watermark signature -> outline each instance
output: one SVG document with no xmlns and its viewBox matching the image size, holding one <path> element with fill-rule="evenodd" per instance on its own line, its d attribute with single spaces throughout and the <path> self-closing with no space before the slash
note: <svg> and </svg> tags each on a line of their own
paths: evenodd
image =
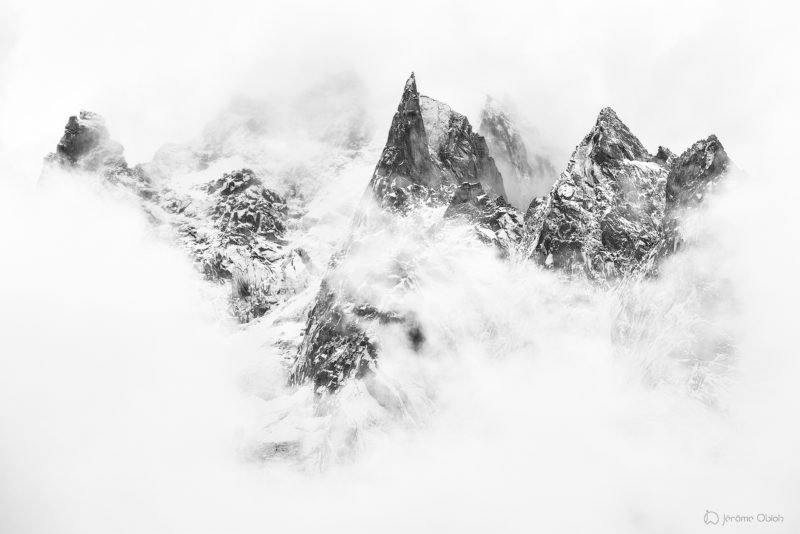
<svg viewBox="0 0 800 534">
<path fill-rule="evenodd" d="M 733 524 L 742 524 L 755 523 L 759 524 L 780 523 L 784 523 L 784 517 L 780 514 L 765 513 L 749 514 L 733 514 L 721 513 L 711 510 L 706 510 L 702 521 L 707 525 L 712 526 L 714 525 L 725 526 Z"/>
</svg>

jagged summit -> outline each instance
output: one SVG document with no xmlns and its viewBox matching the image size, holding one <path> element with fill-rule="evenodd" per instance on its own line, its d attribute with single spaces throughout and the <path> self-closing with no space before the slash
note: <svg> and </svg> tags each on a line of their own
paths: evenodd
<svg viewBox="0 0 800 534">
<path fill-rule="evenodd" d="M 667 208 L 686 207 L 699 203 L 702 199 L 707 189 L 713 186 L 718 178 L 727 170 L 730 164 L 730 160 L 723 146 L 717 137 L 713 134 L 706 138 L 696 142 L 679 156 L 675 158 L 672 168 L 667 180 L 666 195 Z"/>
<path fill-rule="evenodd" d="M 391 125 L 386 144 L 369 185 L 369 189 L 381 205 L 397 207 L 405 205 L 410 197 L 443 204 L 448 201 L 454 189 L 464 182 L 481 183 L 488 193 L 498 196 L 505 196 L 502 177 L 496 167 L 485 140 L 482 136 L 474 133 L 468 119 L 445 104 L 420 94 L 417 88 L 416 79 L 413 73 L 406 81 L 401 99 Z"/>
<path fill-rule="evenodd" d="M 679 156 L 673 156 L 666 182 L 665 193 L 665 213 L 663 225 L 663 242 L 658 252 L 660 256 L 676 251 L 683 241 L 680 230 L 680 220 L 684 212 L 697 207 L 714 188 L 733 166 L 723 146 L 714 134 L 696 142 Z"/>
<path fill-rule="evenodd" d="M 181 183 L 173 165 L 128 168 L 121 145 L 112 140 L 102 116 L 86 111 L 70 118 L 50 162 L 68 169 L 91 170 L 109 184 L 133 190 L 152 222 L 187 252 L 210 281 L 231 286 L 231 313 L 244 323 L 280 307 L 295 295 L 306 294 L 295 309 L 299 331 L 302 313 L 308 312 L 304 331 L 284 347 L 284 351 L 297 350 L 290 381 L 312 384 L 318 393 L 335 391 L 350 378 L 366 378 L 374 373 L 387 346 L 406 336 L 411 351 L 425 352 L 425 334 L 415 314 L 404 307 L 404 296 L 415 290 L 417 230 L 423 231 L 426 245 L 438 246 L 443 235 L 466 239 L 465 221 L 480 241 L 495 248 L 498 256 L 514 262 L 527 256 L 549 268 L 582 274 L 602 282 L 640 272 L 679 247 L 681 213 L 701 202 L 732 164 L 716 136 L 699 141 L 678 156 L 661 146 L 653 157 L 611 107 L 603 108 L 549 192 L 530 201 L 526 220 L 509 199 L 520 192 L 524 180 L 536 180 L 543 166 L 501 103 L 488 95 L 477 134 L 467 118 L 444 103 L 421 94 L 413 72 L 405 82 L 385 143 L 359 212 L 343 247 L 331 257 L 327 248 L 321 260 L 331 258 L 327 275 L 319 277 L 304 244 L 316 245 L 296 216 L 306 199 L 270 189 L 277 180 L 267 172 L 243 164 L 227 172 L 207 166 L 198 182 Z M 212 126 L 198 144 L 188 146 L 189 163 L 221 161 L 240 153 L 242 144 L 258 147 L 273 121 L 268 106 L 262 113 L 246 101 Z M 399 248 L 386 251 L 385 260 L 373 262 L 369 247 L 393 241 L 397 235 Z M 321 141 L 328 115 L 322 114 L 319 122 L 310 121 L 303 133 Z M 163 171 L 153 183 L 148 178 L 150 167 Z M 320 288 L 312 305 L 310 283 Z M 299 182 L 294 175 L 287 177 L 293 187 Z M 382 209 L 368 209 L 376 199 Z M 393 298 L 384 298 L 389 287 Z"/>
<path fill-rule="evenodd" d="M 404 92 L 408 92 L 410 91 L 417 92 L 416 85 L 415 73 L 412 71 L 409 77 L 406 82 Z"/>
<path fill-rule="evenodd" d="M 57 159 L 63 163 L 74 166 L 80 166 L 88 170 L 96 170 L 104 165 L 119 164 L 124 162 L 122 145 L 111 138 L 104 119 L 101 115 L 88 111 L 83 110 L 76 116 L 70 116 L 65 127 L 64 133 L 57 146 L 55 154 L 51 155 L 49 159 Z"/>
<path fill-rule="evenodd" d="M 599 113 L 594 127 L 584 139 L 583 144 L 591 143 L 593 147 L 594 157 L 604 161 L 613 161 L 623 159 L 641 161 L 648 161 L 652 157 L 639 140 L 611 107 L 604 107 Z"/>
<path fill-rule="evenodd" d="M 612 108 L 606 107 L 600 111 L 595 125 L 576 148 L 567 167 L 546 198 L 534 199 L 526 215 L 534 250 L 533 257 L 547 266 L 586 273 L 592 278 L 606 279 L 655 268 L 653 259 L 675 251 L 680 243 L 679 219 L 683 211 L 701 202 L 707 191 L 713 187 L 729 167 L 729 158 L 715 136 L 696 142 L 679 157 L 661 145 L 654 157 L 650 155 L 639 140 L 621 120 Z"/>
<path fill-rule="evenodd" d="M 186 251 L 208 280 L 217 283 L 230 283 L 232 291 L 229 301 L 231 314 L 244 323 L 265 313 L 305 284 L 308 271 L 314 268 L 304 250 L 287 246 L 288 207 L 284 198 L 264 186 L 260 176 L 250 169 L 243 168 L 206 182 L 187 187 L 169 181 L 170 176 L 154 182 L 141 166 L 130 167 L 123 156 L 122 145 L 112 140 L 102 115 L 82 110 L 79 115 L 70 117 L 55 152 L 46 157 L 43 177 L 65 171 L 79 170 L 101 177 L 104 185 L 134 194 L 150 222 L 168 239 Z"/>
<path fill-rule="evenodd" d="M 420 97 L 413 72 L 406 82 L 400 102 L 393 118 L 385 147 L 374 172 L 370 187 L 378 199 L 383 199 L 393 194 L 393 190 L 405 191 L 416 184 L 434 188 L 440 183 L 434 172 L 428 149 L 428 142 L 420 107 Z"/>
<path fill-rule="evenodd" d="M 125 158 L 123 146 L 111 138 L 104 119 L 100 114 L 83 110 L 76 116 L 70 116 L 54 153 L 48 154 L 45 158 L 45 164 L 41 177 L 42 181 L 48 179 L 53 170 L 96 172 L 101 173 L 109 183 L 121 183 L 143 198 L 151 198 L 156 194 L 151 178 L 138 166 L 130 168 Z"/>
<path fill-rule="evenodd" d="M 378 224 L 370 225 L 366 209 L 356 216 L 354 230 L 343 250 L 332 258 L 329 272 L 322 283 L 313 308 L 309 314 L 305 336 L 291 373 L 291 381 L 297 383 L 312 381 L 317 391 L 335 391 L 350 376 L 361 377 L 372 372 L 380 348 L 368 332 L 376 325 L 389 323 L 407 328 L 410 336 L 417 340 L 419 334 L 413 319 L 383 303 L 377 304 L 368 300 L 371 285 L 382 284 L 398 276 L 397 263 L 388 271 L 379 271 L 356 293 L 334 274 L 336 269 L 349 261 L 349 252 L 355 249 L 360 241 L 368 240 L 372 231 L 383 233 L 388 223 L 384 212 L 405 214 L 420 205 L 449 206 L 446 217 L 466 216 L 483 238 L 507 253 L 522 236 L 522 216 L 506 203 L 503 181 L 483 136 L 475 133 L 467 118 L 444 103 L 419 94 L 413 72 L 406 82 L 400 102 L 392 121 L 387 141 L 366 192 L 384 208 L 375 219 Z"/>
<path fill-rule="evenodd" d="M 613 108 L 609 106 L 606 106 L 601 109 L 598 115 L 597 122 L 599 124 L 601 120 L 612 120 L 621 122 L 617 114 Z"/>
<path fill-rule="evenodd" d="M 664 189 L 668 170 L 665 165 L 655 162 L 638 139 L 610 107 L 601 110 L 594 126 L 575 149 L 565 171 L 556 182 L 547 199 L 535 199 L 528 211 L 534 242 L 534 257 L 546 265 L 570 271 L 582 271 L 593 277 L 609 277 L 631 272 L 659 240 L 659 229 L 664 211 Z"/>
</svg>

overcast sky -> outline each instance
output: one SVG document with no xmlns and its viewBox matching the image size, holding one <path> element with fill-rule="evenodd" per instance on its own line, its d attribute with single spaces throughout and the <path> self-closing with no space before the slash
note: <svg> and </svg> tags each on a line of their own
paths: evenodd
<svg viewBox="0 0 800 534">
<path fill-rule="evenodd" d="M 442 100 L 476 120 L 486 93 L 511 99 L 555 150 L 562 169 L 570 152 L 592 125 L 600 108 L 610 104 L 653 153 L 661 143 L 679 153 L 697 139 L 716 132 L 738 165 L 757 175 L 779 170 L 775 157 L 792 147 L 790 126 L 798 110 L 796 11 L 791 2 L 591 2 L 421 1 L 253 2 L 139 1 L 135 2 L 0 0 L 0 117 L 0 152 L 4 166 L 35 179 L 41 156 L 54 148 L 68 115 L 87 108 L 105 115 L 114 137 L 125 145 L 130 162 L 147 161 L 162 143 L 190 139 L 235 94 L 276 98 L 296 91 L 334 71 L 353 71 L 362 78 L 380 137 L 384 135 L 408 73 L 415 70 L 421 92 Z"/>
</svg>

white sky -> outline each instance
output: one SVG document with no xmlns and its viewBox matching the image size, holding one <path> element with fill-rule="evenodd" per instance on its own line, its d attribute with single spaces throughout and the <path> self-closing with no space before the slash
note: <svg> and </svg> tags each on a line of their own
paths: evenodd
<svg viewBox="0 0 800 534">
<path fill-rule="evenodd" d="M 334 2 L 192 2 L 77 0 L 69 2 L 17 0 L 0 0 L 0 155 L 3 166 L 35 179 L 42 155 L 54 148 L 68 115 L 87 108 L 105 115 L 115 138 L 124 143 L 130 162 L 147 161 L 162 143 L 190 138 L 237 92 L 260 96 L 290 94 L 331 72 L 352 69 L 362 77 L 380 136 L 384 136 L 407 74 L 414 69 L 421 90 L 475 119 L 486 93 L 510 98 L 557 151 L 559 168 L 592 124 L 599 109 L 610 104 L 652 152 L 662 143 L 678 153 L 699 138 L 716 133 L 740 167 L 763 176 L 780 169 L 775 159 L 791 147 L 791 116 L 797 116 L 797 9 L 789 2 L 525 2 L 338 1 Z"/>
</svg>

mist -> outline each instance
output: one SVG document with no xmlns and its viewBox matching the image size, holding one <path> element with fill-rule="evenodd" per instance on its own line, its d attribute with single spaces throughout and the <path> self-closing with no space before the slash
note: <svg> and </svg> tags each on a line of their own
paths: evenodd
<svg viewBox="0 0 800 534">
<path fill-rule="evenodd" d="M 662 10 L 626 1 L 608 4 L 416 3 L 388 6 L 368 2 L 204 5 L 143 3 L 113 5 L 85 0 L 76 3 L 4 2 L 0 22 L 0 143 L 2 260 L 0 271 L 0 531 L 12 533 L 345 531 L 354 532 L 701 532 L 704 512 L 783 515 L 784 522 L 736 526 L 754 532 L 795 532 L 800 494 L 799 361 L 795 329 L 800 292 L 793 202 L 800 191 L 789 162 L 794 139 L 789 118 L 797 115 L 798 74 L 788 67 L 797 51 L 789 5 L 770 10 L 740 2 L 678 2 Z M 502 260 L 458 221 L 437 225 L 441 209 L 383 221 L 331 275 L 354 290 L 403 263 L 409 275 L 403 290 L 376 284 L 363 300 L 414 317 L 426 338 L 421 352 L 413 349 L 397 326 L 379 325 L 371 333 L 383 349 L 375 388 L 354 380 L 320 407 L 310 386 L 289 386 L 283 345 L 300 331 L 330 256 L 347 241 L 354 214 L 378 157 L 405 78 L 414 70 L 422 93 L 446 102 L 477 125 L 486 93 L 508 100 L 543 141 L 559 172 L 604 105 L 612 105 L 652 153 L 661 144 L 677 152 L 715 132 L 738 167 L 726 186 L 684 224 L 690 245 L 666 262 L 658 279 L 633 280 L 625 288 L 604 288 L 558 276 L 529 262 Z M 131 163 L 149 162 L 164 144 L 193 142 L 241 99 L 254 104 L 244 115 L 264 118 L 264 130 L 233 157 L 202 173 L 181 171 L 187 183 L 251 163 L 260 164 L 268 186 L 281 190 L 300 175 L 310 205 L 293 234 L 318 267 L 305 289 L 262 320 L 243 328 L 224 313 L 229 288 L 205 282 L 186 256 L 153 228 L 134 199 L 102 185 L 96 175 L 60 173 L 39 184 L 43 155 L 53 150 L 67 117 L 84 108 L 102 113 Z M 327 146 L 309 133 L 358 116 L 366 139 L 359 155 L 327 171 Z M 272 454 L 275 444 L 298 443 L 292 455 Z"/>
</svg>

